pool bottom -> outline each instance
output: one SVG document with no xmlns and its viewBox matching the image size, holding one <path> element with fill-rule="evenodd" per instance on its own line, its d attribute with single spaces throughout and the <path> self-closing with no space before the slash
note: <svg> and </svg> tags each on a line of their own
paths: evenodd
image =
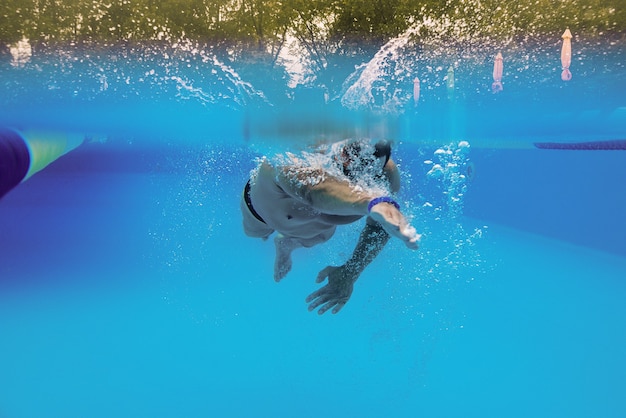
<svg viewBox="0 0 626 418">
<path fill-rule="evenodd" d="M 144 269 L 145 278 L 137 285 L 137 270 L 106 288 L 75 284 L 50 290 L 22 289 L 4 293 L 0 307 L 0 328 L 5 342 L 0 348 L 0 414 L 19 417 L 78 416 L 296 416 L 464 416 L 468 417 L 593 416 L 617 417 L 626 414 L 620 395 L 626 388 L 626 364 L 620 351 L 626 341 L 623 273 L 626 269 L 626 259 L 549 239 L 492 225 L 476 246 L 484 260 L 482 273 L 470 280 L 463 274 L 421 275 L 417 256 L 390 248 L 363 275 L 348 306 L 337 316 L 320 316 L 307 312 L 304 297 L 315 288 L 314 275 L 323 265 L 323 251 L 296 252 L 294 270 L 280 285 L 271 281 L 272 244 L 235 235 L 207 249 L 206 264 L 192 262 Z M 246 257 L 230 263 L 235 246 Z M 326 250 L 340 250 L 331 240 Z"/>
</svg>

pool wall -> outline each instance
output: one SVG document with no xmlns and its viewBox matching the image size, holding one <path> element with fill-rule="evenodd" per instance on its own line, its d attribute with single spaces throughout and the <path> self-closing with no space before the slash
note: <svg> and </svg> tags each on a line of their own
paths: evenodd
<svg viewBox="0 0 626 418">
<path fill-rule="evenodd" d="M 475 177 L 469 186 L 465 202 L 465 215 L 504 225 L 617 254 L 626 255 L 626 246 L 623 242 L 626 232 L 626 151 L 601 151 L 474 149 L 470 157 L 475 165 Z"/>
</svg>

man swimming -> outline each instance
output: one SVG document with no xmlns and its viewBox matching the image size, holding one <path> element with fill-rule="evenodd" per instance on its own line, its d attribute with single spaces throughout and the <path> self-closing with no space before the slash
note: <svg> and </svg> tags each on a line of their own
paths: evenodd
<svg viewBox="0 0 626 418">
<path fill-rule="evenodd" d="M 288 153 L 285 160 L 275 165 L 264 159 L 259 165 L 246 185 L 241 200 L 244 232 L 249 236 L 266 239 L 275 232 L 276 257 L 274 267 L 274 279 L 278 282 L 286 276 L 292 267 L 291 252 L 300 247 L 311 247 L 329 240 L 333 235 L 338 225 L 350 224 L 367 215 L 366 223 L 350 259 L 343 266 L 327 266 L 318 274 L 316 282 L 320 283 L 327 279 L 327 284 L 307 297 L 309 312 L 319 307 L 318 313 L 322 314 L 331 309 L 334 314 L 339 312 L 350 298 L 354 284 L 367 265 L 379 254 L 391 236 L 401 239 L 407 247 L 414 250 L 418 248 L 420 236 L 400 212 L 398 203 L 388 195 L 397 193 L 400 186 L 399 170 L 391 158 L 391 146 L 384 140 L 374 144 L 368 140 L 348 140 L 331 145 L 327 151 L 300 157 Z"/>
</svg>

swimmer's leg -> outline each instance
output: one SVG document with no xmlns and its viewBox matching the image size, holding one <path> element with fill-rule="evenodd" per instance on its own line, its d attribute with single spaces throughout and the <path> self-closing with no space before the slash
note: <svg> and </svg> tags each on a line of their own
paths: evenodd
<svg viewBox="0 0 626 418">
<path fill-rule="evenodd" d="M 288 274 L 292 267 L 291 252 L 297 248 L 304 247 L 309 248 L 327 241 L 332 237 L 337 227 L 333 226 L 323 231 L 319 234 L 310 238 L 289 238 L 279 233 L 275 236 L 274 240 L 276 248 L 276 256 L 274 268 L 274 278 L 277 283 Z"/>
<path fill-rule="evenodd" d="M 275 236 L 274 240 L 276 249 L 276 257 L 274 267 L 274 281 L 279 282 L 288 274 L 292 267 L 292 263 L 291 254 L 293 250 L 302 246 L 297 239 L 285 237 L 280 233 Z"/>
</svg>

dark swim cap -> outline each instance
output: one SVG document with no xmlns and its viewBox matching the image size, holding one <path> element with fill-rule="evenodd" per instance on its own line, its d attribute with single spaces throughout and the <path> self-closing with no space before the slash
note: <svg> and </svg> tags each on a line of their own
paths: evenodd
<svg viewBox="0 0 626 418">
<path fill-rule="evenodd" d="M 377 158 L 382 158 L 384 155 L 385 161 L 385 162 L 383 166 L 386 165 L 389 160 L 391 156 L 391 145 L 388 141 L 384 140 L 381 140 L 375 144 L 375 149 L 374 156 Z"/>
<path fill-rule="evenodd" d="M 373 155 L 376 159 L 385 157 L 385 164 L 389 161 L 391 154 L 391 144 L 385 140 L 381 140 L 374 145 L 374 150 Z M 347 155 L 350 159 L 369 158 L 365 155 L 361 155 L 364 151 L 361 141 L 355 141 L 349 143 L 343 150 Z"/>
<path fill-rule="evenodd" d="M 349 177 L 352 177 L 366 167 L 371 165 L 375 160 L 381 160 L 384 162 L 378 167 L 382 170 L 389 160 L 391 155 L 391 146 L 389 142 L 385 140 L 378 141 L 375 145 L 368 144 L 362 140 L 349 142 L 343 149 L 344 156 L 351 162 L 347 165 L 343 164 L 343 173 Z M 373 152 L 371 151 L 373 147 Z"/>
</svg>

